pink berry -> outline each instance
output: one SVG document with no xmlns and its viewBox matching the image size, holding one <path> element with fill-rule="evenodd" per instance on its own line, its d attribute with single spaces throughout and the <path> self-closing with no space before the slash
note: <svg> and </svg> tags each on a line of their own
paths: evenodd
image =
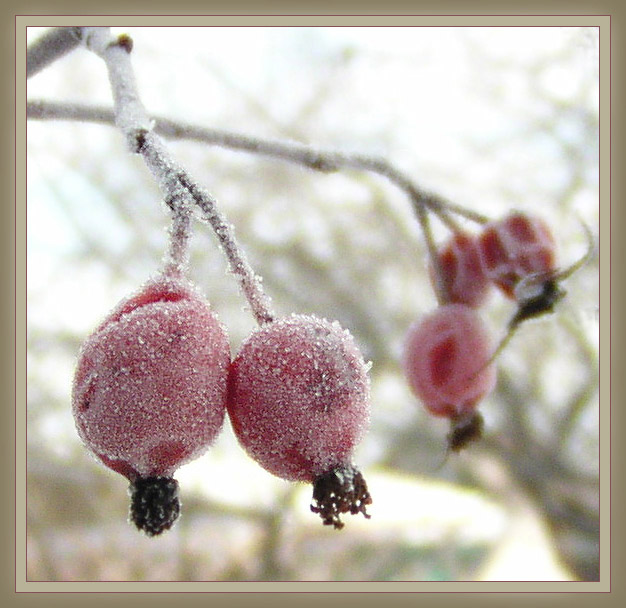
<svg viewBox="0 0 626 608">
<path fill-rule="evenodd" d="M 221 430 L 225 414 L 228 368 L 230 361 L 229 345 L 226 332 L 206 302 L 189 283 L 180 278 L 161 276 L 150 281 L 136 294 L 120 303 L 96 329 L 82 346 L 73 384 L 72 407 L 79 436 L 94 455 L 108 467 L 128 478 L 131 483 L 131 519 L 149 535 L 158 534 L 172 525 L 178 514 L 177 483 L 172 477 L 174 470 L 205 452 Z"/>
<path fill-rule="evenodd" d="M 444 288 L 448 303 L 456 303 L 465 304 L 472 307 L 478 307 L 484 303 L 489 292 L 490 284 L 484 272 L 480 259 L 477 240 L 475 236 L 465 232 L 458 231 L 454 233 L 449 240 L 438 253 Z M 431 277 L 434 282 L 434 270 L 431 270 Z"/>
<path fill-rule="evenodd" d="M 556 255 L 554 238 L 546 223 L 541 219 L 518 212 L 514 212 L 501 219 L 490 223 L 485 226 L 479 238 L 479 248 L 481 261 L 486 275 L 510 298 L 515 298 L 515 289 L 520 280 L 530 275 L 539 274 L 552 275 L 556 268 Z"/>
<path fill-rule="evenodd" d="M 362 513 L 367 517 L 365 506 L 372 502 L 363 477 L 351 462 L 353 450 L 366 431 L 369 420 L 369 388 L 368 368 L 352 336 L 337 323 L 303 315 L 292 315 L 261 326 L 245 341 L 232 363 L 229 378 L 228 412 L 235 433 L 246 452 L 270 473 L 287 480 L 314 483 L 312 510 L 320 514 L 325 524 L 341 528 L 340 512 Z"/>
<path fill-rule="evenodd" d="M 410 387 L 429 412 L 436 416 L 449 418 L 454 425 L 449 439 L 451 449 L 458 449 L 474 437 L 474 431 L 479 433 L 483 421 L 475 412 L 476 405 L 495 387 L 496 373 L 490 358 L 492 350 L 489 338 L 482 322 L 475 310 L 463 304 L 448 304 L 440 307 L 409 329 L 404 352 L 404 368 Z"/>
</svg>

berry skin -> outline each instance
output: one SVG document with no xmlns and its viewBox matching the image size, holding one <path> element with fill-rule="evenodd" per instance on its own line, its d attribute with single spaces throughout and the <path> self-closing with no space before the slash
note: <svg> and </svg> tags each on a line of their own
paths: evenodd
<svg viewBox="0 0 626 608">
<path fill-rule="evenodd" d="M 222 428 L 225 412 L 228 368 L 231 359 L 227 333 L 206 302 L 189 283 L 178 277 L 160 276 L 150 281 L 134 295 L 121 302 L 85 341 L 80 352 L 73 385 L 72 407 L 78 434 L 89 450 L 106 466 L 126 477 L 131 483 L 131 520 L 151 537 L 171 527 L 178 514 L 178 483 L 171 477 L 176 469 L 204 453 Z"/>
<path fill-rule="evenodd" d="M 311 316 L 295 314 L 263 325 L 246 339 L 230 368 L 228 408 L 229 417 L 238 440 L 249 455 L 270 473 L 287 480 L 314 483 L 312 510 L 321 516 L 325 525 L 343 528 L 339 515 L 346 512 L 367 514 L 364 507 L 372 501 L 360 472 L 350 463 L 353 449 L 365 433 L 369 420 L 369 402 L 370 386 L 367 366 L 351 335 L 337 324 Z"/>
<path fill-rule="evenodd" d="M 443 280 L 443 285 L 448 303 L 457 303 L 476 308 L 482 305 L 486 300 L 491 285 L 483 269 L 478 248 L 478 242 L 475 236 L 463 231 L 456 231 L 446 244 L 438 252 L 440 268 Z M 434 270 L 431 270 L 431 277 L 434 281 Z"/>
<path fill-rule="evenodd" d="M 515 290 L 520 280 L 531 275 L 552 275 L 556 269 L 556 255 L 554 238 L 546 223 L 541 219 L 518 212 L 513 212 L 503 218 L 490 223 L 485 226 L 479 238 L 480 259 L 486 276 L 498 286 L 506 296 L 512 299 L 516 297 Z"/>
<path fill-rule="evenodd" d="M 432 415 L 451 419 L 452 429 L 448 437 L 450 450 L 458 450 L 481 433 L 482 417 L 474 411 L 478 403 L 494 389 L 496 378 L 495 368 L 490 362 L 487 366 L 491 353 L 491 345 L 482 321 L 474 309 L 462 304 L 448 304 L 439 307 L 409 329 L 404 352 L 404 370 L 411 389 Z"/>
</svg>

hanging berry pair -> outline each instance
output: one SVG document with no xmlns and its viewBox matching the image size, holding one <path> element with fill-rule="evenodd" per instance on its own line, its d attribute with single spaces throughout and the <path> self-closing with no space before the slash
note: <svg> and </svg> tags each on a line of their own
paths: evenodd
<svg viewBox="0 0 626 608">
<path fill-rule="evenodd" d="M 163 271 L 113 310 L 84 343 L 80 352 L 73 385 L 72 406 L 77 430 L 84 443 L 103 464 L 129 479 L 131 500 L 130 519 L 150 537 L 169 529 L 179 515 L 178 484 L 172 475 L 181 466 L 204 453 L 220 433 L 227 410 L 237 438 L 247 453 L 269 472 L 287 480 L 313 483 L 312 511 L 319 514 L 324 524 L 342 528 L 341 513 L 366 514 L 366 506 L 372 502 L 364 478 L 350 459 L 369 422 L 369 371 L 352 336 L 336 323 L 300 314 L 276 320 L 269 309 L 255 310 L 265 298 L 251 297 L 250 302 L 261 327 L 246 340 L 232 364 L 227 333 L 206 301 L 184 277 L 190 228 L 189 208 L 172 206 L 174 220 L 170 233 L 170 258 Z M 251 276 L 245 276 L 248 285 L 256 284 Z"/>
<path fill-rule="evenodd" d="M 171 527 L 179 513 L 178 485 L 172 476 L 177 468 L 204 453 L 222 428 L 226 403 L 235 434 L 247 453 L 268 471 L 286 480 L 310 482 L 314 485 L 312 511 L 320 514 L 325 524 L 342 528 L 341 513 L 364 513 L 371 500 L 364 478 L 351 461 L 352 451 L 365 432 L 369 418 L 369 382 L 367 367 L 351 335 L 337 324 L 309 316 L 295 315 L 266 324 L 250 336 L 231 365 L 227 392 L 227 379 L 230 357 L 226 332 L 204 300 L 185 281 L 162 275 L 116 307 L 82 346 L 74 382 L 73 409 L 79 436 L 102 463 L 130 480 L 132 522 L 152 537 Z"/>
<path fill-rule="evenodd" d="M 450 421 L 450 430 L 447 437 L 447 451 L 457 451 L 482 435 L 483 416 L 475 408 L 494 389 L 496 376 L 494 367 L 488 363 L 492 350 L 489 335 L 476 309 L 484 303 L 489 293 L 490 284 L 482 266 L 476 238 L 473 234 L 456 228 L 448 241 L 438 251 L 434 247 L 425 209 L 418 214 L 431 257 L 430 275 L 438 298 L 439 306 L 410 327 L 405 338 L 403 357 L 403 369 L 410 388 L 431 415 L 446 418 Z"/>
</svg>

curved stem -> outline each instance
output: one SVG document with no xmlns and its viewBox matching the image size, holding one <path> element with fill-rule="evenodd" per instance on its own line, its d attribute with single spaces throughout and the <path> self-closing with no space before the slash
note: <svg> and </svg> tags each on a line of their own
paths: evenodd
<svg viewBox="0 0 626 608">
<path fill-rule="evenodd" d="M 431 230 L 430 223 L 427 211 L 423 205 L 416 205 L 416 212 L 426 244 L 430 263 L 433 269 L 435 281 L 434 289 L 438 304 L 442 305 L 449 301 L 448 293 L 439 257 Z"/>
<path fill-rule="evenodd" d="M 179 206 L 170 205 L 172 212 L 172 223 L 169 229 L 169 247 L 164 262 L 164 273 L 171 275 L 176 275 L 180 276 L 184 275 L 189 261 L 189 245 L 191 237 L 191 228 L 192 216 L 189 204 L 177 205 Z"/>
</svg>

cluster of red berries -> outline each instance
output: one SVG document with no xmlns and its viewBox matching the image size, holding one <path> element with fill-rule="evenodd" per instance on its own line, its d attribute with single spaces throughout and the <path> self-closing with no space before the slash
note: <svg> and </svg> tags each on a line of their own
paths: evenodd
<svg viewBox="0 0 626 608">
<path fill-rule="evenodd" d="M 368 515 L 366 508 L 372 502 L 364 478 L 352 462 L 352 453 L 369 424 L 370 386 L 367 366 L 352 336 L 335 322 L 300 314 L 264 321 L 243 343 L 232 361 L 227 332 L 201 294 L 184 277 L 180 269 L 168 268 L 115 308 L 82 345 L 73 385 L 72 406 L 78 432 L 84 443 L 103 464 L 130 480 L 131 520 L 150 537 L 170 528 L 179 515 L 178 484 L 172 475 L 180 466 L 203 454 L 219 435 L 227 413 L 235 434 L 244 450 L 266 470 L 285 480 L 313 483 L 312 511 L 319 514 L 324 524 L 342 528 L 341 515 L 347 513 Z M 518 310 L 509 327 L 529 317 L 549 311 L 561 294 L 556 281 L 554 241 L 544 222 L 518 213 L 485 225 L 479 235 L 457 231 L 438 254 L 436 275 L 446 296 L 439 308 L 409 329 L 404 364 L 410 386 L 430 413 L 452 420 L 449 448 L 456 451 L 480 434 L 483 422 L 475 407 L 496 385 L 491 344 L 477 310 L 485 301 L 491 285 L 496 285 L 506 296 L 517 300 Z"/>
<path fill-rule="evenodd" d="M 556 267 L 555 241 L 546 223 L 541 219 L 519 212 L 513 212 L 502 218 L 485 224 L 478 234 L 456 230 L 448 241 L 437 253 L 437 271 L 431 269 L 431 278 L 439 281 L 443 297 L 438 308 L 410 328 L 405 344 L 404 367 L 408 383 L 429 413 L 451 420 L 451 430 L 448 436 L 448 448 L 455 452 L 481 435 L 483 424 L 482 416 L 475 408 L 493 390 L 496 382 L 495 356 L 519 323 L 526 319 L 552 311 L 555 303 L 564 295 L 557 282 L 572 270 L 558 273 Z M 517 311 L 509 323 L 507 336 L 496 349 L 492 348 L 485 325 L 477 311 L 486 301 L 494 285 L 507 297 L 516 301 Z"/>
<path fill-rule="evenodd" d="M 131 520 L 150 537 L 170 528 L 179 515 L 178 484 L 172 475 L 179 467 L 205 452 L 221 431 L 227 411 L 236 436 L 249 455 L 268 471 L 287 480 L 310 482 L 314 485 L 311 509 L 322 517 L 324 524 L 342 528 L 341 513 L 366 514 L 366 506 L 372 502 L 363 477 L 351 460 L 353 449 L 365 432 L 369 419 L 369 370 L 352 336 L 337 323 L 299 314 L 265 323 L 247 339 L 232 362 L 227 333 L 203 297 L 183 277 L 165 273 L 147 283 L 138 293 L 120 303 L 88 338 L 81 349 L 73 386 L 73 412 L 80 438 L 102 463 L 130 480 Z"/>
</svg>

